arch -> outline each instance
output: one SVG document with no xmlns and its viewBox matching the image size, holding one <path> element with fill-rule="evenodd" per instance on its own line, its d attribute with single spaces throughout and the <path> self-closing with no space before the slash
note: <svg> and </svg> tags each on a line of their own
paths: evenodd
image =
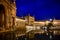
<svg viewBox="0 0 60 40">
<path fill-rule="evenodd" d="M 4 26 L 5 18 L 5 9 L 4 5 L 0 4 L 0 27 L 2 28 Z"/>
<path fill-rule="evenodd" d="M 4 11 L 3 12 L 5 13 L 5 9 L 3 5 L 1 3 L 0 5 L 0 12 Z"/>
</svg>

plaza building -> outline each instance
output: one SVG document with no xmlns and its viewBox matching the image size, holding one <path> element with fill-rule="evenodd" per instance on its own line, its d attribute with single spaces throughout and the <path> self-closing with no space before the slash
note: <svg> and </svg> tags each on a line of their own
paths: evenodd
<svg viewBox="0 0 60 40">
<path fill-rule="evenodd" d="M 16 33 L 16 37 L 18 36 L 22 36 L 21 35 L 26 33 L 26 20 L 21 19 L 20 17 L 16 17 L 16 24 L 15 29 Z"/>
<path fill-rule="evenodd" d="M 37 33 L 37 30 L 39 30 L 43 33 L 45 31 L 41 29 L 43 28 L 41 27 L 45 27 L 44 26 L 49 24 L 51 22 L 49 20 L 45 20 L 35 21 L 35 20 L 34 16 L 30 16 L 30 14 L 29 14 L 26 16 L 22 17 L 22 20 L 21 17 L 19 18 L 16 17 L 16 27 L 19 28 L 20 26 L 20 30 L 22 30 L 22 31 L 26 30 L 25 33 L 31 31 L 32 30 L 36 30 Z M 59 28 L 60 26 L 60 20 L 53 19 L 53 23 L 52 21 L 53 26 L 52 27 L 54 26 L 55 27 Z M 54 32 L 57 30 L 52 30 Z M 25 26 L 23 26 L 23 25 L 24 25 Z M 52 29 L 53 29 L 54 28 L 52 28 Z M 59 32 L 59 31 L 58 30 L 58 32 Z M 22 29 L 23 28 L 23 30 Z M 43 31 L 43 32 L 42 32 L 42 31 Z"/>
<path fill-rule="evenodd" d="M 58 26 L 60 26 L 60 20 L 55 20 L 54 18 L 53 23 L 53 25 Z"/>
<path fill-rule="evenodd" d="M 13 30 L 15 29 L 13 29 L 15 25 L 16 12 L 16 0 L 12 1 L 13 0 L 0 0 L 0 40 L 13 40 Z"/>
</svg>

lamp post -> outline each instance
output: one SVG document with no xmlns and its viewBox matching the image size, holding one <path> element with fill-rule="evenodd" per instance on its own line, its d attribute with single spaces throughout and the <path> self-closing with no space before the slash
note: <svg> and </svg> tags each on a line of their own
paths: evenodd
<svg viewBox="0 0 60 40">
<path fill-rule="evenodd" d="M 50 27 L 53 26 L 52 22 L 54 21 L 52 19 L 48 20 L 51 22 L 49 24 L 48 22 L 47 29 L 48 35 L 50 40 L 52 39 L 52 36 L 50 31 Z"/>
</svg>

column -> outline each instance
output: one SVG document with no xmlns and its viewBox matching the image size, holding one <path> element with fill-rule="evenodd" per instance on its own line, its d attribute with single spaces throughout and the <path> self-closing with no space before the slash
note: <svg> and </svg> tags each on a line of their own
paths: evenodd
<svg viewBox="0 0 60 40">
<path fill-rule="evenodd" d="M 4 14 L 2 12 L 2 30 L 5 31 L 4 24 Z"/>
<path fill-rule="evenodd" d="M 5 14 L 5 28 L 7 31 L 8 27 L 8 15 L 9 17 L 8 12 L 8 8 Z"/>
</svg>

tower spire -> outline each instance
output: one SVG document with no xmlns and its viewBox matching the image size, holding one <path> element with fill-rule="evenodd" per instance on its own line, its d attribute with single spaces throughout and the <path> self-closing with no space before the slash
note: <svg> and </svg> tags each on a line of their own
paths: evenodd
<svg viewBox="0 0 60 40">
<path fill-rule="evenodd" d="M 57 20 L 55 18 L 54 16 L 54 20 Z"/>
<path fill-rule="evenodd" d="M 16 2 L 16 0 L 13 1 Z"/>
<path fill-rule="evenodd" d="M 16 0 L 14 0 L 14 4 L 16 4 Z"/>
<path fill-rule="evenodd" d="M 23 19 L 25 17 L 22 16 L 21 18 Z"/>
<path fill-rule="evenodd" d="M 28 13 L 28 16 L 30 16 L 30 13 Z"/>
</svg>

